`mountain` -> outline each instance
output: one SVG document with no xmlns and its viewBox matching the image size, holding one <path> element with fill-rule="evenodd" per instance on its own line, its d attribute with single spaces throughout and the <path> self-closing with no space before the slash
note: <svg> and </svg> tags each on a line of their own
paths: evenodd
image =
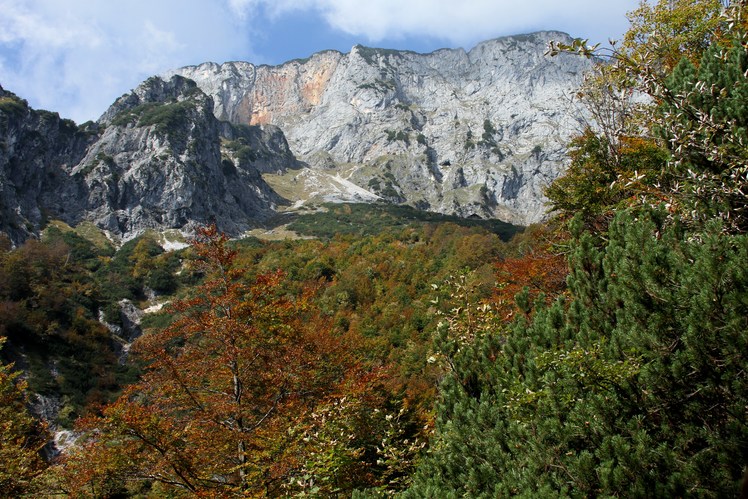
<svg viewBox="0 0 748 499">
<path fill-rule="evenodd" d="M 0 232 L 5 233 L 15 242 L 22 241 L 44 224 L 50 211 L 60 218 L 71 219 L 79 218 L 81 209 L 80 198 L 75 192 L 75 183 L 67 180 L 67 171 L 79 162 L 98 133 L 95 125 L 77 126 L 73 121 L 61 119 L 56 113 L 32 110 L 25 101 L 0 87 Z"/>
<path fill-rule="evenodd" d="M 236 234 L 255 226 L 274 214 L 277 205 L 286 202 L 262 180 L 262 172 L 300 166 L 290 152 L 282 132 L 275 126 L 242 126 L 219 121 L 212 115 L 213 101 L 189 80 L 176 76 L 167 80 L 152 78 L 116 101 L 97 123 L 88 123 L 79 127 L 53 113 L 33 110 L 22 100 L 7 91 L 0 94 L 0 146 L 4 152 L 0 160 L 0 229 L 16 243 L 36 232 L 51 219 L 59 219 L 73 225 L 87 219 L 113 235 L 128 239 L 148 229 L 185 228 L 190 225 L 214 222 L 225 232 Z"/>
<path fill-rule="evenodd" d="M 72 225 L 87 219 L 116 236 L 130 238 L 146 229 L 184 228 L 196 223 L 217 222 L 221 229 L 234 235 L 263 223 L 280 209 L 290 209 L 323 201 L 401 202 L 426 210 L 466 217 L 498 218 L 520 224 L 536 222 L 545 216 L 543 189 L 564 170 L 566 142 L 580 129 L 580 118 L 570 98 L 591 62 L 568 54 L 552 58 L 544 55 L 549 40 L 569 41 L 568 35 L 552 31 L 484 41 L 471 50 L 443 49 L 427 54 L 355 46 L 348 55 L 331 50 L 276 66 L 256 66 L 247 62 L 209 63 L 181 68 L 148 80 L 116 101 L 97 122 L 79 126 L 52 113 L 32 110 L 23 100 L 0 88 L 0 229 L 17 242 L 39 230 L 48 219 L 59 218 Z"/>
<path fill-rule="evenodd" d="M 273 179 L 281 191 L 290 183 L 304 185 L 302 196 L 324 198 L 331 180 L 343 179 L 367 190 L 368 194 L 354 193 L 354 200 L 376 197 L 442 213 L 497 218 L 523 224 L 539 221 L 545 214 L 542 191 L 563 170 L 566 142 L 580 127 L 571 97 L 591 62 L 571 54 L 552 58 L 544 55 L 550 40 L 570 41 L 568 35 L 556 32 L 541 32 L 528 35 L 505 37 L 481 43 L 470 51 L 446 49 L 427 54 L 355 46 L 348 54 L 329 51 L 274 67 L 235 62 L 184 67 L 166 74 L 188 77 L 215 100 L 214 113 L 219 119 L 248 124 L 275 124 L 282 129 L 294 154 L 310 168 L 287 173 L 283 179 Z"/>
</svg>

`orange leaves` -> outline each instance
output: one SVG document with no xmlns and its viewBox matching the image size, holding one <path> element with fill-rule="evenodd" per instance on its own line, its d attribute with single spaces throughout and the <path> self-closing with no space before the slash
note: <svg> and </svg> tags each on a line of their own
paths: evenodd
<svg viewBox="0 0 748 499">
<path fill-rule="evenodd" d="M 235 267 L 236 252 L 227 246 L 228 239 L 212 226 L 201 230 L 192 246 L 196 257 L 193 268 L 204 274 L 204 280 L 192 297 L 174 302 L 175 321 L 165 329 L 142 337 L 133 348 L 133 354 L 148 366 L 140 382 L 130 387 L 120 399 L 105 410 L 102 418 L 94 422 L 95 440 L 127 457 L 126 474 L 131 478 L 154 481 L 168 487 L 209 494 L 258 493 L 280 478 L 277 474 L 294 466 L 278 462 L 289 457 L 284 449 L 292 449 L 288 429 L 345 376 L 351 361 L 340 341 L 329 334 L 327 324 L 319 320 L 309 321 L 305 297 L 294 299 L 280 290 L 285 275 L 279 271 L 261 274 L 251 279 L 245 278 L 245 269 Z M 94 445 L 91 452 L 103 451 Z"/>
<path fill-rule="evenodd" d="M 228 248 L 227 243 L 229 239 L 225 234 L 219 233 L 215 224 L 210 226 L 198 228 L 196 237 L 192 242 L 192 246 L 198 257 L 197 263 L 203 265 L 209 269 L 220 267 L 227 269 L 231 267 L 236 256 L 237 252 Z"/>
<path fill-rule="evenodd" d="M 565 256 L 553 247 L 553 239 L 544 241 L 536 241 L 532 250 L 525 251 L 521 256 L 506 258 L 496 264 L 497 288 L 491 300 L 495 305 L 499 316 L 508 321 L 517 311 L 517 306 L 515 298 L 524 288 L 528 288 L 530 305 L 542 292 L 548 302 L 566 290 L 566 278 L 569 272 Z M 530 237 L 546 237 L 541 234 Z"/>
<path fill-rule="evenodd" d="M 643 202 L 658 202 L 662 196 L 662 190 L 670 180 L 664 172 L 669 154 L 652 140 L 638 137 L 617 136 L 613 144 L 608 138 L 597 135 L 589 129 L 572 141 L 570 153 L 571 163 L 566 173 L 551 184 L 546 191 L 552 207 L 566 220 L 580 215 L 586 228 L 604 231 L 615 210 Z"/>
</svg>

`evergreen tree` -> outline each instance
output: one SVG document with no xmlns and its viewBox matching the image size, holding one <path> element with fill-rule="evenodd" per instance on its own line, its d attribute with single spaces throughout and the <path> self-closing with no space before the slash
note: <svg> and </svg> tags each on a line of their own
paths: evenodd
<svg viewBox="0 0 748 499">
<path fill-rule="evenodd" d="M 545 308 L 540 301 L 532 321 L 518 320 L 505 335 L 487 334 L 457 354 L 453 371 L 443 383 L 435 438 L 407 495 L 412 497 L 578 496 L 735 496 L 748 456 L 748 429 L 745 411 L 748 395 L 745 346 L 748 341 L 748 237 L 722 235 L 718 224 L 693 240 L 679 225 L 666 225 L 666 213 L 620 213 L 610 227 L 609 243 L 598 249 L 588 234 L 580 235 L 574 246 L 569 283 L 575 299 Z"/>
<path fill-rule="evenodd" d="M 746 203 L 748 188 L 748 169 L 745 165 L 748 85 L 748 51 L 745 44 L 748 34 L 745 0 L 731 1 L 727 7 L 714 0 L 661 0 L 654 8 L 645 3 L 632 14 L 632 26 L 620 47 L 614 46 L 609 56 L 611 64 L 600 65 L 596 76 L 589 80 L 598 84 L 597 92 L 608 93 L 610 88 L 622 97 L 604 102 L 603 109 L 591 108 L 593 137 L 600 134 L 599 145 L 584 136 L 576 142 L 577 158 L 573 157 L 569 175 L 552 186 L 548 193 L 553 207 L 565 213 L 581 209 L 595 214 L 602 202 L 611 201 L 621 194 L 636 195 L 643 204 L 655 205 L 663 202 L 685 222 L 700 224 L 713 217 L 721 218 L 727 231 L 745 232 L 748 228 L 748 210 Z M 633 136 L 651 145 L 665 147 L 670 154 L 655 162 L 656 154 L 636 164 L 633 172 L 617 168 L 623 149 L 617 146 Z M 570 45 L 552 44 L 549 53 L 572 51 L 588 56 L 602 55 L 598 46 L 589 47 L 585 40 L 576 40 Z M 649 105 L 634 106 L 631 113 L 620 113 L 616 103 L 636 94 L 649 96 Z M 612 126 L 598 117 L 618 115 Z M 602 207 L 621 208 L 619 204 Z"/>
<path fill-rule="evenodd" d="M 657 120 L 660 131 L 673 154 L 674 165 L 673 178 L 675 199 L 681 202 L 685 213 L 697 213 L 702 220 L 716 216 L 726 221 L 733 230 L 744 231 L 748 228 L 746 194 L 748 186 L 748 171 L 744 163 L 748 152 L 748 51 L 740 42 L 742 36 L 737 32 L 732 39 L 732 45 L 713 44 L 704 54 L 698 67 L 684 57 L 666 82 L 665 98 Z"/>
<path fill-rule="evenodd" d="M 442 384 L 435 436 L 407 495 L 414 497 L 576 496 L 735 497 L 748 460 L 748 374 L 745 369 L 748 340 L 748 237 L 742 234 L 746 228 L 746 102 L 748 58 L 744 42 L 743 2 L 734 2 L 721 17 L 716 15 L 716 2 L 661 2 L 650 19 L 645 5 L 630 35 L 654 35 L 628 39 L 614 61 L 621 85 L 648 93 L 654 104 L 643 113 L 642 145 L 627 168 L 623 149 L 590 132 L 576 143 L 569 175 L 551 188 L 549 198 L 568 220 L 573 239 L 569 247 L 569 299 L 548 306 L 539 298 L 532 311 L 525 291 L 517 296 L 517 305 L 526 313 L 502 332 L 487 332 L 472 343 L 452 350 L 451 371 Z M 659 27 L 675 29 L 682 37 L 661 45 Z M 669 158 L 646 136 L 655 130 Z M 705 9 L 704 20 L 687 15 L 690 8 Z M 586 53 L 583 42 L 567 47 Z M 616 145 L 632 138 L 615 137 Z M 632 195 L 644 202 L 626 202 Z M 676 65 L 678 52 L 686 57 Z"/>
</svg>

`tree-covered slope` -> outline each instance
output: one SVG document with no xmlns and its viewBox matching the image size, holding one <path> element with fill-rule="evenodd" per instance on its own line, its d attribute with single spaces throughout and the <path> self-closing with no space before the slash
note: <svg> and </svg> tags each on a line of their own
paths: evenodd
<svg viewBox="0 0 748 499">
<path fill-rule="evenodd" d="M 445 359 L 446 376 L 441 385 L 435 434 L 406 497 L 493 497 L 511 495 L 527 497 L 736 497 L 746 486 L 744 475 L 748 462 L 747 403 L 748 282 L 744 208 L 746 179 L 742 90 L 746 83 L 745 2 L 734 2 L 724 10 L 720 2 L 662 2 L 635 11 L 631 33 L 584 91 L 595 115 L 609 120 L 596 123 L 575 141 L 569 173 L 547 191 L 554 207 L 565 222 L 568 240 L 557 248 L 566 252 L 569 265 L 568 290 L 550 305 L 542 298 L 531 304 L 526 291 L 516 296 L 518 319 L 498 327 L 478 328 L 475 341 L 460 343 L 460 328 L 446 327 L 437 343 Z M 595 53 L 580 42 L 559 49 Z M 650 96 L 647 102 L 623 102 L 638 92 Z"/>
</svg>

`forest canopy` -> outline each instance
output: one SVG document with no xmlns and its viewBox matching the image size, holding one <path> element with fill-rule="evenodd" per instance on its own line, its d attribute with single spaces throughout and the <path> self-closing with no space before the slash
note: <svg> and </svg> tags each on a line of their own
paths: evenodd
<svg viewBox="0 0 748 499">
<path fill-rule="evenodd" d="M 2 431 L 0 484 L 13 495 L 61 494 L 76 497 L 390 497 L 736 497 L 748 465 L 748 214 L 745 209 L 748 184 L 748 27 L 745 1 L 663 0 L 632 11 L 630 31 L 606 53 L 582 40 L 549 47 L 549 55 L 569 50 L 601 61 L 578 93 L 588 125 L 569 145 L 569 169 L 547 189 L 552 219 L 523 230 L 500 223 L 469 223 L 410 210 L 352 205 L 330 206 L 324 215 L 299 217 L 293 227 L 316 238 L 268 242 L 248 238 L 232 241 L 212 227 L 201 228 L 187 249 L 165 253 L 156 234 L 145 234 L 117 249 L 80 229 L 51 224 L 42 238 L 15 249 L 0 239 L 0 335 L 5 336 L 0 381 Z M 41 457 L 48 430 L 73 429 L 77 442 L 59 455 Z M 26 409 L 56 399 L 55 415 L 42 425 Z M 155 305 L 135 330 L 126 311 Z"/>
</svg>

